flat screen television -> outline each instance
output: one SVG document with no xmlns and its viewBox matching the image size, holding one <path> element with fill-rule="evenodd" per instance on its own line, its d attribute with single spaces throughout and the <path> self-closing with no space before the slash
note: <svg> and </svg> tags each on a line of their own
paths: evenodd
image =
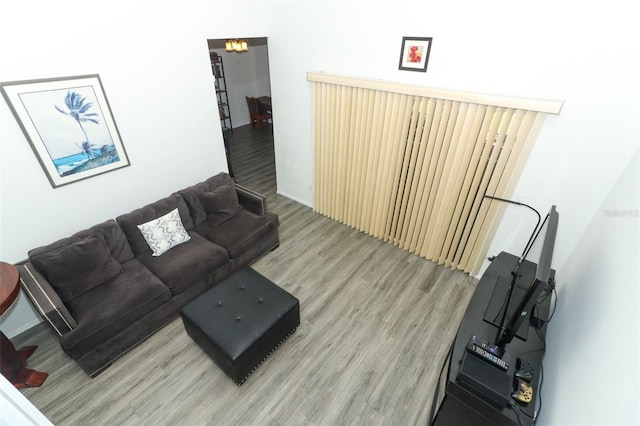
<svg viewBox="0 0 640 426">
<path fill-rule="evenodd" d="M 496 325 L 499 329 L 496 339 L 496 346 L 504 349 L 505 345 L 511 342 L 516 335 L 523 340 L 527 340 L 527 333 L 532 310 L 551 278 L 551 265 L 559 219 L 559 215 L 554 204 L 541 225 L 537 226 L 511 277 L 499 277 L 493 294 L 485 313 L 485 320 Z M 539 236 L 546 223 L 546 230 L 542 247 L 537 263 L 534 279 L 529 282 L 522 282 L 519 272 L 520 267 L 531 247 Z"/>
</svg>

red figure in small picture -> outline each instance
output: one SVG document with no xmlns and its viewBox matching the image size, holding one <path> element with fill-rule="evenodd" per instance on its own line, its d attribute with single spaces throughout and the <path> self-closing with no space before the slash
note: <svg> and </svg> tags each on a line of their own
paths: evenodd
<svg viewBox="0 0 640 426">
<path fill-rule="evenodd" d="M 426 72 L 427 64 L 429 60 L 431 47 L 432 37 L 403 37 L 401 47 L 399 67 L 400 70 Z"/>
<path fill-rule="evenodd" d="M 423 54 L 423 50 L 422 46 L 410 46 L 407 58 L 407 61 L 411 63 L 420 63 Z"/>
</svg>

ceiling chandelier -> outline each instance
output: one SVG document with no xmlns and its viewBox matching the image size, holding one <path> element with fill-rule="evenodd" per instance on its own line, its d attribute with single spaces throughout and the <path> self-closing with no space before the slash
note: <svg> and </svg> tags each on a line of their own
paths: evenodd
<svg viewBox="0 0 640 426">
<path fill-rule="evenodd" d="M 239 52 L 248 51 L 248 45 L 246 41 L 247 40 L 232 39 L 228 39 L 230 40 L 227 40 L 225 45 L 226 49 L 226 51 L 232 51 Z"/>
</svg>

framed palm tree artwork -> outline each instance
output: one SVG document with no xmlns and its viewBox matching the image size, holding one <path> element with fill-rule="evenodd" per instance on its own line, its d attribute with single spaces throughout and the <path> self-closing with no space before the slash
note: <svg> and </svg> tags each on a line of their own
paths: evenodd
<svg viewBox="0 0 640 426">
<path fill-rule="evenodd" d="M 1 91 L 51 184 L 54 188 L 131 165 L 122 142 L 99 76 L 96 74 L 80 76 L 0 83 Z"/>
</svg>

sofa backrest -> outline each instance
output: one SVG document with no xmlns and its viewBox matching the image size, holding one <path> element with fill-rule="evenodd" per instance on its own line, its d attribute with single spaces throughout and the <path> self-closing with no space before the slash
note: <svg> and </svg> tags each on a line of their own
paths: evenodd
<svg viewBox="0 0 640 426">
<path fill-rule="evenodd" d="M 28 254 L 30 260 L 44 254 L 59 250 L 72 244 L 77 243 L 93 235 L 101 235 L 109 248 L 111 253 L 111 256 L 121 263 L 123 263 L 134 258 L 134 255 L 125 235 L 120 227 L 115 220 L 111 219 L 93 226 L 87 229 L 77 232 L 71 236 L 57 241 L 46 246 L 36 248 L 29 251 Z"/>
<path fill-rule="evenodd" d="M 144 224 L 168 213 L 177 208 L 184 228 L 189 231 L 194 229 L 194 224 L 190 215 L 189 208 L 181 195 L 176 193 L 123 215 L 118 216 L 116 220 L 122 229 L 128 240 L 133 252 L 136 256 L 147 251 L 151 250 L 149 245 L 140 231 L 138 225 Z"/>
<path fill-rule="evenodd" d="M 201 194 L 208 192 L 228 183 L 235 184 L 234 179 L 227 173 L 222 172 L 209 178 L 205 181 L 178 191 L 178 192 L 183 198 L 188 206 L 194 226 L 197 227 L 206 221 L 207 221 L 208 215 L 200 199 Z"/>
<path fill-rule="evenodd" d="M 69 303 L 77 297 L 111 279 L 118 275 L 122 270 L 122 263 L 134 258 L 133 253 L 123 232 L 114 220 L 110 220 L 74 234 L 70 237 L 59 240 L 49 245 L 30 250 L 28 254 L 30 262 L 35 268 L 50 284 L 65 304 Z M 35 273 L 33 279 L 37 281 Z M 28 287 L 28 283 L 22 283 Z"/>
</svg>

